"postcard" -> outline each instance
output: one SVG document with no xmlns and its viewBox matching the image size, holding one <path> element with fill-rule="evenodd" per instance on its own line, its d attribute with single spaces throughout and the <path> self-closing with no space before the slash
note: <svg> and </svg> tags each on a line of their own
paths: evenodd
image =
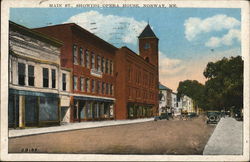
<svg viewBox="0 0 250 162">
<path fill-rule="evenodd" d="M 36 1 L 20 0 L 3 0 L 1 5 L 1 157 L 2 161 L 204 161 L 249 161 L 249 59 L 249 1 L 199 1 L 193 0 L 177 1 L 110 0 L 106 1 L 96 0 L 92 1 L 84 0 L 67 1 L 45 0 Z"/>
</svg>

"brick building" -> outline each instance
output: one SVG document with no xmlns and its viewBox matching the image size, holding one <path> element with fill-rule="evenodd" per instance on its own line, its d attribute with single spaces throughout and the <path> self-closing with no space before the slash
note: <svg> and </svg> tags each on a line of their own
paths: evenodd
<svg viewBox="0 0 250 162">
<path fill-rule="evenodd" d="M 158 39 L 148 24 L 139 37 L 139 48 L 140 56 L 126 47 L 117 48 L 77 25 L 73 23 L 70 23 L 34 29 L 36 31 L 49 35 L 65 43 L 61 49 L 61 66 L 72 70 L 72 81 L 71 83 L 73 96 L 72 94 L 70 101 L 70 122 L 77 122 L 87 120 L 122 119 L 144 117 L 148 117 L 158 113 Z"/>
<path fill-rule="evenodd" d="M 93 120 L 114 119 L 114 107 L 115 95 L 114 90 L 115 86 L 114 67 L 115 51 L 116 53 L 117 48 L 108 43 L 77 25 L 73 23 L 68 24 L 64 24 L 34 29 L 35 30 L 51 36 L 56 38 L 62 41 L 64 45 L 61 49 L 61 63 L 62 67 L 71 69 L 72 73 L 72 79 L 71 83 L 73 96 L 71 96 L 70 103 L 71 107 L 70 112 L 70 121 L 72 122 L 88 120 Z"/>
<path fill-rule="evenodd" d="M 158 114 L 158 80 L 159 82 L 158 73 L 158 39 L 153 32 L 148 24 L 138 38 L 139 40 L 139 55 L 135 53 L 126 47 L 123 47 L 118 50 L 116 54 L 116 69 L 118 73 L 116 84 L 116 103 L 117 107 L 116 112 L 116 118 L 119 119 L 133 118 L 148 117 Z"/>
</svg>

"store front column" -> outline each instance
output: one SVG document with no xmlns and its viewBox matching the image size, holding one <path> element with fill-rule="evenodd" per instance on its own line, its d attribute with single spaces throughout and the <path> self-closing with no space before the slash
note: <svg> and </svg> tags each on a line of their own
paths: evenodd
<svg viewBox="0 0 250 162">
<path fill-rule="evenodd" d="M 20 128 L 24 128 L 25 126 L 25 96 L 20 95 L 19 98 L 19 126 Z"/>
</svg>

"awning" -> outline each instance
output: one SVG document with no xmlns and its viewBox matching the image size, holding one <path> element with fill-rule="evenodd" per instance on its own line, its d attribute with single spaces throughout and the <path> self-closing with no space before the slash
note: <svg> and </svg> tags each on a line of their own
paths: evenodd
<svg viewBox="0 0 250 162">
<path fill-rule="evenodd" d="M 56 93 L 49 93 L 39 92 L 29 91 L 23 90 L 9 89 L 9 94 L 23 95 L 28 96 L 32 96 L 47 97 L 56 97 L 56 98 L 60 96 Z"/>
<path fill-rule="evenodd" d="M 78 96 L 74 96 L 74 99 L 78 100 L 89 101 L 95 101 L 104 102 L 108 102 L 113 103 L 114 101 L 109 99 L 101 98 L 88 97 Z"/>
</svg>

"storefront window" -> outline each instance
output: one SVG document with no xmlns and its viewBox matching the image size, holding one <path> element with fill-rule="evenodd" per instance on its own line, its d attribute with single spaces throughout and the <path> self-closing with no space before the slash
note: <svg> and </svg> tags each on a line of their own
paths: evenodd
<svg viewBox="0 0 250 162">
<path fill-rule="evenodd" d="M 109 114 L 110 112 L 109 108 L 110 108 L 108 103 L 104 103 L 104 116 L 105 118 L 109 118 Z"/>
<path fill-rule="evenodd" d="M 91 118 L 91 106 L 89 102 L 87 102 L 86 106 L 87 118 Z"/>
<path fill-rule="evenodd" d="M 28 125 L 32 126 L 33 125 L 37 125 L 38 123 L 38 110 L 37 101 L 38 101 L 36 96 L 25 96 L 25 124 Z"/>
<path fill-rule="evenodd" d="M 47 121 L 58 120 L 58 98 L 54 97 L 47 98 L 43 97 L 40 97 L 40 101 L 39 116 L 39 120 L 42 121 Z"/>
<path fill-rule="evenodd" d="M 74 119 L 78 119 L 78 101 L 76 100 L 74 100 L 74 106 L 73 113 L 73 117 Z"/>
</svg>

